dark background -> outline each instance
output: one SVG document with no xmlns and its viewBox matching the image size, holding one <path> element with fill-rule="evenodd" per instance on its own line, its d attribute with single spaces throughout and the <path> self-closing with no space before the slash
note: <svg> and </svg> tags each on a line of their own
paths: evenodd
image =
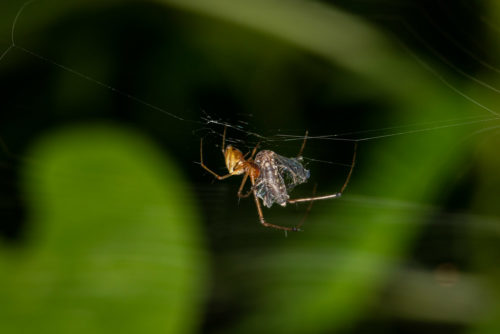
<svg viewBox="0 0 500 334">
<path fill-rule="evenodd" d="M 27 5 L 18 18 L 12 45 L 10 28 L 23 2 L 8 1 L 1 4 L 1 49 L 11 48 L 0 61 L 1 109 L 0 203 L 2 331 L 11 332 L 142 332 L 447 333 L 492 332 L 499 330 L 498 211 L 499 188 L 497 143 L 498 75 L 498 6 L 491 2 L 397 1 L 265 1 L 233 3 L 220 0 L 209 4 L 202 1 L 128 2 L 82 2 L 36 1 Z M 253 201 L 236 199 L 240 176 L 219 182 L 199 167 L 199 141 L 203 137 L 205 163 L 222 175 L 225 171 L 220 145 L 224 124 L 229 124 L 227 140 L 245 153 L 257 144 L 289 157 L 298 153 L 306 129 L 310 134 L 303 157 L 312 179 L 292 192 L 292 197 L 310 196 L 315 183 L 319 194 L 337 193 L 347 176 L 354 146 L 358 142 L 358 164 L 342 199 L 314 203 L 301 233 L 287 234 L 260 226 Z M 271 223 L 289 226 L 299 223 L 307 209 L 305 205 L 263 210 Z"/>
</svg>

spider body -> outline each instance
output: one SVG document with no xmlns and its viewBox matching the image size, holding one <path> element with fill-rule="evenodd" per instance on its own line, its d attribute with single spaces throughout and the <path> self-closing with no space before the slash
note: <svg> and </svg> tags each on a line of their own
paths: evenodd
<svg viewBox="0 0 500 334">
<path fill-rule="evenodd" d="M 259 170 L 257 166 L 250 161 L 246 161 L 242 152 L 239 150 L 231 146 L 227 146 L 225 150 L 223 148 L 223 152 L 225 159 L 226 167 L 231 175 L 240 175 L 246 172 L 252 173 L 256 179 L 259 175 Z"/>
<path fill-rule="evenodd" d="M 238 197 L 243 198 L 253 194 L 260 222 L 263 226 L 288 231 L 299 231 L 302 221 L 298 226 L 288 227 L 267 223 L 264 217 L 259 199 L 262 200 L 264 205 L 269 208 L 275 203 L 284 207 L 288 203 L 311 202 L 309 209 L 310 209 L 313 201 L 340 197 L 348 183 L 355 164 L 356 150 L 356 145 L 355 148 L 351 168 L 346 180 L 340 192 L 328 195 L 295 199 L 290 199 L 289 192 L 297 185 L 306 182 L 310 175 L 309 171 L 305 169 L 301 162 L 301 154 L 305 146 L 307 135 L 307 131 L 299 154 L 297 158 L 290 158 L 284 157 L 270 150 L 263 150 L 257 153 L 258 145 L 254 148 L 249 158 L 245 158 L 248 154 L 244 154 L 239 150 L 231 146 L 225 147 L 225 137 L 227 128 L 225 128 L 222 143 L 222 149 L 228 174 L 221 176 L 216 173 L 206 166 L 203 161 L 203 141 L 200 142 L 200 165 L 220 181 L 234 175 L 243 175 L 243 179 L 238 192 Z M 250 178 L 252 186 L 249 192 L 245 194 L 241 193 L 248 178 Z"/>
</svg>

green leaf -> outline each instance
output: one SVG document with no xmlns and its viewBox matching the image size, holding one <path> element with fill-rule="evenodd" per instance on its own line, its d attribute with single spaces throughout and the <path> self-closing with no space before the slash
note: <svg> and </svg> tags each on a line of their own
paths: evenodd
<svg viewBox="0 0 500 334">
<path fill-rule="evenodd" d="M 66 129 L 48 136 L 35 145 L 25 169 L 23 182 L 30 215 L 30 246 L 26 251 L 7 249 L 0 250 L 0 291 L 2 302 L 0 308 L 0 333 L 112 333 L 116 332 L 146 333 L 150 332 L 175 333 L 191 332 L 197 328 L 206 274 L 205 262 L 206 258 L 199 229 L 199 220 L 183 176 L 173 162 L 137 133 L 110 126 L 97 125 Z"/>
</svg>

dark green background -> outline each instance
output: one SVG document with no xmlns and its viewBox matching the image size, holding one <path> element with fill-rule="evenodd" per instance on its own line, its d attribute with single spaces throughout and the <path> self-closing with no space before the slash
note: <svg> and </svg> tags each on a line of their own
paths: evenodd
<svg viewBox="0 0 500 334">
<path fill-rule="evenodd" d="M 295 1 L 163 0 L 143 2 L 93 1 L 36 1 L 27 5 L 18 18 L 12 46 L 11 25 L 24 2 L 8 0 L 0 4 L 0 47 L 8 51 L 0 62 L 0 137 L 3 143 L 0 158 L 0 332 L 11 333 L 207 332 L 218 333 L 494 333 L 500 330 L 499 209 L 498 98 L 498 20 L 500 9 L 493 1 L 447 3 L 439 1 Z M 359 144 L 357 167 L 342 199 L 315 203 L 301 233 L 288 234 L 260 227 L 253 200 L 237 200 L 238 176 L 218 183 L 199 166 L 199 138 L 204 138 L 205 163 L 222 175 L 225 171 L 220 146 L 223 124 L 229 122 L 228 141 L 245 152 L 258 143 L 288 157 L 297 154 L 306 129 L 310 135 L 304 154 L 311 181 L 293 191 L 292 197 L 309 196 L 315 183 L 319 194 L 338 192 L 347 174 L 354 142 Z M 292 226 L 300 221 L 307 206 L 274 207 L 263 212 L 271 223 Z M 327 139 L 314 136 L 340 134 Z M 294 141 L 282 134 L 300 137 Z"/>
</svg>

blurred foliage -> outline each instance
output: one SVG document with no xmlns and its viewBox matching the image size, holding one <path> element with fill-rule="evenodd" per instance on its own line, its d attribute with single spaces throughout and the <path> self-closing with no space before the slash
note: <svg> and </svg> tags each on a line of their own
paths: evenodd
<svg viewBox="0 0 500 334">
<path fill-rule="evenodd" d="M 393 332 L 496 332 L 498 325 L 498 219 L 497 137 L 489 135 L 484 122 L 456 126 L 477 116 L 496 116 L 469 100 L 472 95 L 495 110 L 499 102 L 474 80 L 455 77 L 461 71 L 484 77 L 463 54 L 437 37 L 437 28 L 423 19 L 446 16 L 427 2 L 337 2 L 351 13 L 324 2 L 272 0 L 237 1 L 164 0 L 148 2 L 36 1 L 26 6 L 16 25 L 16 46 L 0 62 L 7 112 L 1 116 L 0 134 L 16 157 L 6 151 L 3 179 L 21 180 L 21 187 L 7 181 L 3 193 L 24 206 L 29 218 L 7 213 L 11 242 L 1 250 L 2 329 L 7 332 L 78 331 L 266 333 Z M 247 125 L 244 130 L 230 129 L 227 137 L 245 151 L 257 141 L 247 131 L 262 133 L 329 134 L 355 132 L 360 140 L 357 168 L 343 199 L 315 204 L 302 233 L 287 236 L 259 227 L 253 202 L 236 200 L 237 179 L 216 185 L 193 161 L 198 161 L 200 136 L 205 138 L 206 163 L 223 173 L 219 144 L 222 127 L 201 120 L 206 117 Z M 353 144 L 310 138 L 305 155 L 328 161 L 349 161 Z M 309 167 L 321 193 L 333 193 L 344 180 L 346 169 L 311 163 Z M 0 4 L 4 19 L 0 31 L 6 49 L 9 45 L 11 23 L 23 1 Z M 299 220 L 304 210 L 293 208 L 265 210 L 270 222 L 291 225 Z M 468 29 L 481 34 L 477 19 L 496 4 L 474 5 Z M 293 156 L 299 142 L 282 140 L 262 145 Z M 494 41 L 482 36 L 473 41 L 498 54 Z M 376 140 L 376 128 L 394 128 L 388 134 L 404 134 Z M 459 46 L 469 46 L 466 33 L 455 33 Z M 297 190 L 297 197 L 309 195 L 311 187 Z M 455 75 L 441 68 L 451 62 Z M 388 21 L 375 20 L 390 11 Z M 439 49 L 449 63 L 434 55 Z M 463 7 L 456 17 L 470 13 Z M 139 132 L 155 139 L 149 142 Z"/>
<path fill-rule="evenodd" d="M 206 259 L 198 225 L 199 218 L 196 213 L 185 209 L 192 205 L 181 174 L 174 164 L 139 135 L 111 126 L 88 126 L 61 130 L 41 139 L 30 154 L 35 162 L 26 164 L 24 174 L 24 189 L 30 209 L 30 222 L 35 228 L 29 237 L 29 247 L 21 252 L 18 248 L 8 251 L 4 248 L 1 254 L 1 331 L 5 333 L 103 333 L 116 332 L 131 333 L 161 331 L 179 333 L 193 330 L 200 313 L 199 308 L 206 281 Z"/>
</svg>

